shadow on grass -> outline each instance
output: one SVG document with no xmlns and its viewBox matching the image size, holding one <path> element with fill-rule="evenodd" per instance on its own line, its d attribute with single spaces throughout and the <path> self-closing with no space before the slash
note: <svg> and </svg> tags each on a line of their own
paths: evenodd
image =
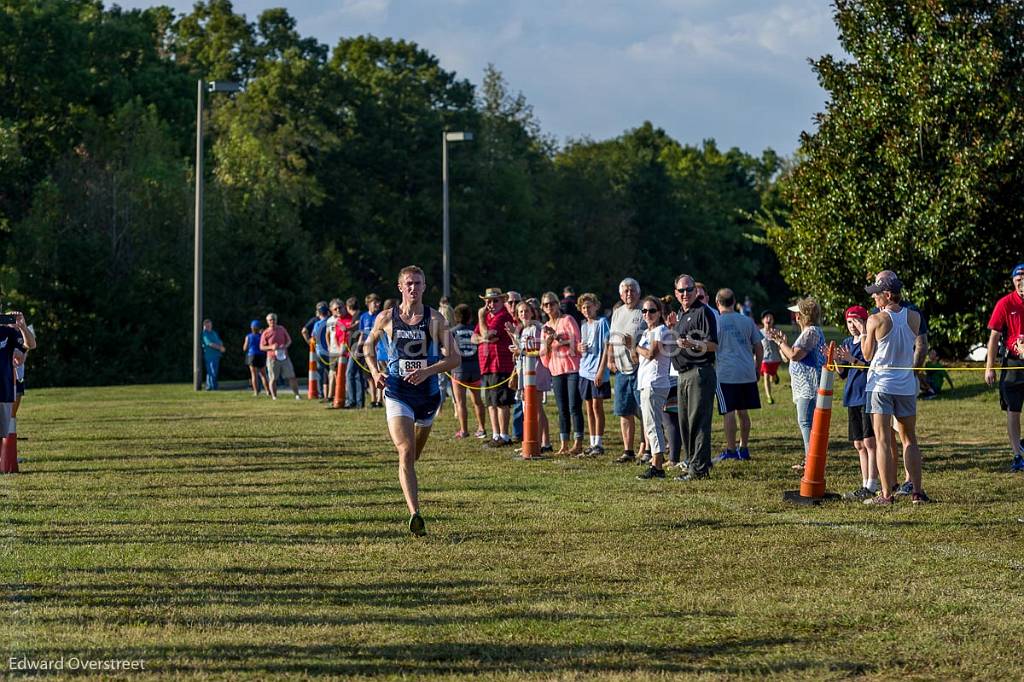
<svg viewBox="0 0 1024 682">
<path fill-rule="evenodd" d="M 998 389 L 989 387 L 984 383 L 975 383 L 965 384 L 961 382 L 952 389 L 945 389 L 935 398 L 927 402 L 932 402 L 939 403 L 949 401 L 957 401 L 972 398 L 987 393 L 992 393 L 998 397 Z"/>
<path fill-rule="evenodd" d="M 204 458 L 216 457 L 216 453 L 164 455 L 157 456 L 143 455 L 136 458 L 131 455 L 114 456 L 107 459 L 129 463 L 129 466 L 61 466 L 62 458 L 47 460 L 47 467 L 34 469 L 36 473 L 86 473 L 94 475 L 113 473 L 138 474 L 166 474 L 186 476 L 195 476 L 260 472 L 296 472 L 306 469 L 314 471 L 319 475 L 330 470 L 355 470 L 381 468 L 395 465 L 387 461 L 368 459 L 358 464 L 327 459 L 323 452 L 298 458 L 291 453 L 275 452 L 251 456 L 253 462 L 225 463 L 203 463 Z M 180 462 L 182 466 L 131 466 L 130 461 L 166 460 Z M 98 460 L 102 458 L 84 458 L 80 461 Z"/>
<path fill-rule="evenodd" d="M 77 584 L 67 583 L 60 585 L 22 584 L 11 590 L 10 601 L 59 605 L 62 609 L 95 608 L 189 607 L 202 608 L 233 607 L 289 608 L 297 611 L 292 617 L 295 623 L 304 622 L 298 609 L 313 607 L 372 607 L 429 610 L 431 606 L 441 603 L 448 605 L 467 605 L 480 604 L 482 599 L 492 594 L 494 586 L 481 581 L 465 580 L 435 581 L 427 583 L 405 582 L 391 582 L 367 585 L 344 585 L 306 580 L 273 584 L 240 584 L 226 580 L 194 581 L 173 579 L 166 582 L 152 583 L 93 582 Z M 210 619 L 217 620 L 234 618 L 228 614 L 210 613 Z M 249 572 L 246 577 L 253 578 L 259 572 Z M 350 622 L 360 622 L 362 618 L 355 618 Z"/>
<path fill-rule="evenodd" d="M 222 522 L 224 528 L 231 528 L 234 532 L 212 531 L 197 529 L 191 533 L 181 532 L 190 528 L 188 519 L 166 523 L 180 532 L 164 532 L 157 528 L 150 532 L 145 523 L 126 524 L 123 532 L 86 531 L 78 533 L 70 532 L 67 528 L 42 531 L 23 531 L 19 537 L 19 543 L 34 547 L 48 547 L 104 546 L 125 547 L 136 545 L 175 547 L 179 546 L 222 547 L 226 545 L 253 544 L 265 546 L 328 545 L 373 539 L 384 540 L 405 537 L 397 530 L 396 517 L 384 519 L 335 519 L 320 521 L 282 522 L 286 527 L 277 532 L 269 532 L 262 529 L 271 523 L 253 522 L 253 526 L 260 531 L 247 532 L 236 523 Z M 320 525 L 331 525 L 371 524 L 380 530 L 362 530 L 340 531 L 327 528 L 321 533 L 288 531 L 287 526 L 300 527 Z"/>
</svg>

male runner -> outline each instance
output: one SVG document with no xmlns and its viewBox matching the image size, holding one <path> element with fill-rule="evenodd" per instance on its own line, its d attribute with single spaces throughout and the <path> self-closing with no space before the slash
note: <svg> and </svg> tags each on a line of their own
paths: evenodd
<svg viewBox="0 0 1024 682">
<path fill-rule="evenodd" d="M 444 317 L 436 311 L 423 305 L 422 298 L 425 291 L 425 275 L 418 266 L 408 266 L 399 271 L 398 280 L 401 302 L 390 310 L 379 315 L 363 348 L 374 385 L 383 390 L 389 431 L 399 455 L 399 479 L 410 514 L 409 529 L 416 536 L 426 535 L 425 523 L 419 512 L 417 479 L 414 467 L 427 441 L 435 415 L 441 404 L 437 375 L 460 367 L 461 359 Z M 382 333 L 388 348 L 387 372 L 383 373 L 378 369 L 376 347 Z"/>
</svg>

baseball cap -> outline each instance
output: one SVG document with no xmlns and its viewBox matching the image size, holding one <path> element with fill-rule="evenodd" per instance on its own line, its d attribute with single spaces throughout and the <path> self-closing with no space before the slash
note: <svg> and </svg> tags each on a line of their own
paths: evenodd
<svg viewBox="0 0 1024 682">
<path fill-rule="evenodd" d="M 862 306 L 856 305 L 848 308 L 845 312 L 844 319 L 849 319 L 853 318 L 863 320 L 867 320 L 869 315 L 867 310 Z"/>
<path fill-rule="evenodd" d="M 329 311 L 328 307 L 326 304 L 317 307 L 317 311 L 319 314 L 326 315 Z"/>
<path fill-rule="evenodd" d="M 1015 266 L 1012 270 L 1011 274 L 1011 278 L 1016 277 L 1021 274 L 1024 274 L 1024 262 Z"/>
<path fill-rule="evenodd" d="M 798 313 L 800 312 L 799 306 L 796 304 L 795 304 L 788 306 L 787 309 L 789 312 Z"/>
<path fill-rule="evenodd" d="M 250 328 L 256 328 L 260 327 L 260 322 L 261 321 L 253 319 L 250 324 Z"/>
<path fill-rule="evenodd" d="M 902 284 L 897 275 L 890 271 L 882 271 L 876 275 L 874 283 L 865 287 L 865 291 L 870 294 L 877 294 L 884 291 L 895 292 L 899 292 L 902 288 Z"/>
</svg>

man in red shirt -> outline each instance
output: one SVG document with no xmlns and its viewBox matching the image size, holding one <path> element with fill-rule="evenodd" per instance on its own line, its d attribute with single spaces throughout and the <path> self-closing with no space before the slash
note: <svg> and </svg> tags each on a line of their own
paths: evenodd
<svg viewBox="0 0 1024 682">
<path fill-rule="evenodd" d="M 337 361 L 333 368 L 330 383 L 329 407 L 333 408 L 332 400 L 339 375 L 347 372 L 348 365 L 351 361 L 349 343 L 351 339 L 351 327 L 357 323 L 350 310 L 347 303 L 342 303 L 339 298 L 337 310 L 333 311 L 334 317 L 334 324 L 333 329 L 329 328 L 328 333 L 334 335 L 334 347 L 338 349 Z M 348 409 L 351 405 L 346 401 L 342 404 L 342 409 Z M 350 298 L 349 301 L 355 300 Z"/>
<path fill-rule="evenodd" d="M 995 382 L 994 362 L 1002 338 L 1004 351 L 999 383 L 1001 408 L 1007 413 L 1007 429 L 1010 443 L 1014 454 L 1010 471 L 1024 472 L 1024 447 L 1021 442 L 1021 413 L 1024 402 L 1024 262 L 1014 267 L 1011 273 L 1014 290 L 999 300 L 996 304 L 989 321 L 990 336 L 988 341 L 985 376 L 986 383 L 990 386 Z"/>
<path fill-rule="evenodd" d="M 277 400 L 277 391 L 276 384 L 278 378 L 288 379 L 296 400 L 300 400 L 297 381 L 293 365 L 288 354 L 288 348 L 291 344 L 292 340 L 286 329 L 278 324 L 278 319 L 276 313 L 269 313 L 266 318 L 268 328 L 262 333 L 260 341 L 260 349 L 267 353 L 267 366 L 269 378 L 269 389 L 272 399 Z"/>
<path fill-rule="evenodd" d="M 489 414 L 492 430 L 492 438 L 484 447 L 502 447 L 511 444 L 510 428 L 510 407 L 515 403 L 515 391 L 509 387 L 509 380 L 515 368 L 513 356 L 510 346 L 511 340 L 506 331 L 506 324 L 513 324 L 513 319 L 504 304 L 507 296 L 500 288 L 488 288 L 482 298 L 486 304 L 479 312 L 478 332 L 472 340 L 479 345 L 478 356 L 482 379 L 481 386 L 485 388 L 484 399 Z"/>
</svg>

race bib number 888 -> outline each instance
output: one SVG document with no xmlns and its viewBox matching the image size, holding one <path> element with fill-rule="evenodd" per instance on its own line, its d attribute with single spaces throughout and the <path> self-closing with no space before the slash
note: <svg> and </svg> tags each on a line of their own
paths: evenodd
<svg viewBox="0 0 1024 682">
<path fill-rule="evenodd" d="M 416 370 L 425 369 L 427 365 L 427 361 L 424 359 L 400 359 L 398 363 L 399 367 L 399 373 L 400 377 L 404 378 L 408 376 Z"/>
</svg>

